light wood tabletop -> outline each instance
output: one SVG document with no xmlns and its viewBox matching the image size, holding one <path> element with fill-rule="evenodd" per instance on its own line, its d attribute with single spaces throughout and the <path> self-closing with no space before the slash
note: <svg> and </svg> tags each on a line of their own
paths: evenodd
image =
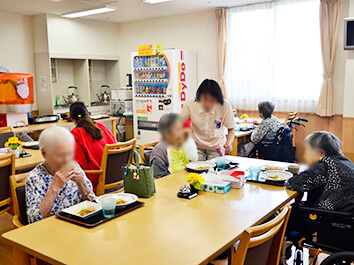
<svg viewBox="0 0 354 265">
<path fill-rule="evenodd" d="M 250 184 L 246 183 L 242 189 L 233 189 L 225 195 L 202 192 L 192 200 L 180 199 L 176 195 L 180 187 L 187 184 L 186 180 L 187 172 L 181 171 L 155 181 L 157 194 L 147 199 L 138 199 L 145 202 L 145 206 L 112 220 L 91 229 L 85 228 L 51 217 L 27 226 L 3 234 L 3 241 L 12 246 L 14 250 L 14 264 L 29 264 L 29 254 L 53 264 L 128 264 L 143 265 L 205 264 L 233 245 L 239 238 L 244 229 L 258 223 L 262 222 L 277 210 L 295 197 L 298 193 L 287 190 L 283 187 L 271 186 L 263 184 Z M 251 165 L 263 165 L 269 161 L 232 157 L 235 161 L 241 163 L 241 168 L 247 168 Z"/>
<path fill-rule="evenodd" d="M 33 167 L 44 161 L 44 158 L 43 158 L 40 150 L 26 149 L 25 150 L 32 156 L 26 157 L 20 157 L 15 159 L 15 170 L 18 171 L 22 169 L 29 168 Z"/>
<path fill-rule="evenodd" d="M 56 122 L 50 123 L 34 124 L 22 127 L 17 127 L 13 128 L 14 133 L 29 132 L 36 131 L 40 131 L 44 130 L 48 128 L 57 126 L 66 127 L 75 126 L 73 122 L 68 122 L 61 119 Z M 111 117 L 102 119 L 95 120 L 99 122 L 111 121 L 112 123 L 112 132 L 115 137 L 116 137 L 116 122 L 118 119 L 118 117 Z"/>
</svg>

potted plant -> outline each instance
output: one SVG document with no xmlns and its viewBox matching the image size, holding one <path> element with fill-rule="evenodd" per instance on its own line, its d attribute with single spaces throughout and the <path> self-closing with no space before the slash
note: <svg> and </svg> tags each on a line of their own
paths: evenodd
<svg viewBox="0 0 354 265">
<path fill-rule="evenodd" d="M 21 141 L 16 137 L 10 137 L 6 143 L 5 142 L 5 147 L 6 147 L 10 148 L 13 153 L 14 153 L 16 158 L 18 158 L 20 153 L 18 148 L 19 146 L 23 146 L 23 142 Z"/>
<path fill-rule="evenodd" d="M 187 182 L 189 182 L 190 183 L 191 193 L 198 193 L 201 189 L 201 184 L 205 182 L 205 180 L 200 174 L 196 173 L 190 173 L 187 177 Z"/>
</svg>

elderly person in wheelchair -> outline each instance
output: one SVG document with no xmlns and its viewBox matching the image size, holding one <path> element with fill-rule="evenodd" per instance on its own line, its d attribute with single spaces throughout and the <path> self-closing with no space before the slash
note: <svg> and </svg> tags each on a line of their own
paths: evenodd
<svg viewBox="0 0 354 265">
<path fill-rule="evenodd" d="M 246 143 L 242 143 L 238 145 L 238 156 L 249 156 L 255 147 L 255 142 L 266 146 L 272 144 L 277 135 L 278 130 L 281 128 L 282 124 L 276 116 L 273 116 L 274 109 L 275 107 L 273 103 L 269 101 L 263 101 L 258 104 L 259 115 L 263 122 L 254 121 L 254 124 L 259 126 L 250 136 L 251 142 Z"/>
<path fill-rule="evenodd" d="M 304 163 L 309 166 L 309 169 L 295 176 L 289 180 L 286 187 L 299 193 L 297 201 L 293 206 L 286 233 L 287 238 L 298 245 L 298 242 L 309 241 L 321 248 L 331 252 L 336 252 L 340 250 L 354 250 L 353 239 L 354 229 L 354 164 L 342 154 L 340 141 L 334 134 L 324 131 L 318 131 L 307 136 L 304 142 L 305 151 L 304 154 Z M 318 231 L 316 242 L 312 242 L 312 234 Z M 307 201 L 301 202 L 302 197 L 304 192 L 307 192 Z"/>
<path fill-rule="evenodd" d="M 92 185 L 81 168 L 76 163 L 72 161 L 74 152 L 75 141 L 72 135 L 67 129 L 60 127 L 53 127 L 43 131 L 40 136 L 39 141 L 40 148 L 45 161 L 37 166 L 27 174 L 25 188 L 28 223 L 32 223 L 53 215 L 68 207 L 76 204 L 86 199 L 88 195 L 92 192 Z"/>
</svg>

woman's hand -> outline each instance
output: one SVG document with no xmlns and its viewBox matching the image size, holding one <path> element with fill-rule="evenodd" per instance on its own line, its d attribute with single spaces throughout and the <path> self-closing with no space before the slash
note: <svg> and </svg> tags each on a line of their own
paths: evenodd
<svg viewBox="0 0 354 265">
<path fill-rule="evenodd" d="M 64 172 L 62 171 L 57 171 L 54 175 L 53 179 L 50 185 L 49 189 L 51 189 L 55 191 L 55 193 L 57 193 L 67 181 L 74 177 L 74 169 Z"/>
<path fill-rule="evenodd" d="M 78 184 L 84 183 L 86 182 L 85 180 L 85 176 L 84 172 L 77 167 L 74 168 L 74 173 L 72 179 L 72 180 Z"/>
<path fill-rule="evenodd" d="M 253 123 L 255 125 L 260 125 L 260 122 L 258 120 L 254 120 Z"/>
<path fill-rule="evenodd" d="M 226 154 L 231 154 L 232 148 L 232 143 L 228 143 L 228 142 L 224 145 L 225 153 Z"/>
<path fill-rule="evenodd" d="M 82 170 L 77 167 L 74 170 L 74 175 L 72 178 L 73 181 L 77 183 L 79 189 L 82 196 L 84 200 L 87 199 L 91 199 L 91 197 L 88 197 L 88 194 L 92 192 L 86 181 L 86 176 L 83 170 Z"/>
<path fill-rule="evenodd" d="M 44 199 L 40 205 L 39 204 L 39 209 L 41 213 L 43 218 L 50 216 L 50 213 L 56 196 L 58 192 L 63 186 L 69 180 L 74 177 L 74 170 L 72 169 L 68 171 L 57 171 L 54 175 Z"/>
</svg>

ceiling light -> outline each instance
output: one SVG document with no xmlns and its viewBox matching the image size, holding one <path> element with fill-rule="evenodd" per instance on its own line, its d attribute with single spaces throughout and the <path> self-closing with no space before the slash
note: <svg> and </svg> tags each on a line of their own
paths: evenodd
<svg viewBox="0 0 354 265">
<path fill-rule="evenodd" d="M 144 3 L 152 4 L 156 4 L 166 2 L 172 1 L 170 0 L 143 0 Z"/>
<path fill-rule="evenodd" d="M 107 7 L 103 7 L 92 9 L 81 11 L 74 12 L 62 15 L 62 17 L 69 18 L 74 18 L 88 16 L 98 14 L 115 11 L 117 9 L 114 7 L 105 6 Z"/>
</svg>

